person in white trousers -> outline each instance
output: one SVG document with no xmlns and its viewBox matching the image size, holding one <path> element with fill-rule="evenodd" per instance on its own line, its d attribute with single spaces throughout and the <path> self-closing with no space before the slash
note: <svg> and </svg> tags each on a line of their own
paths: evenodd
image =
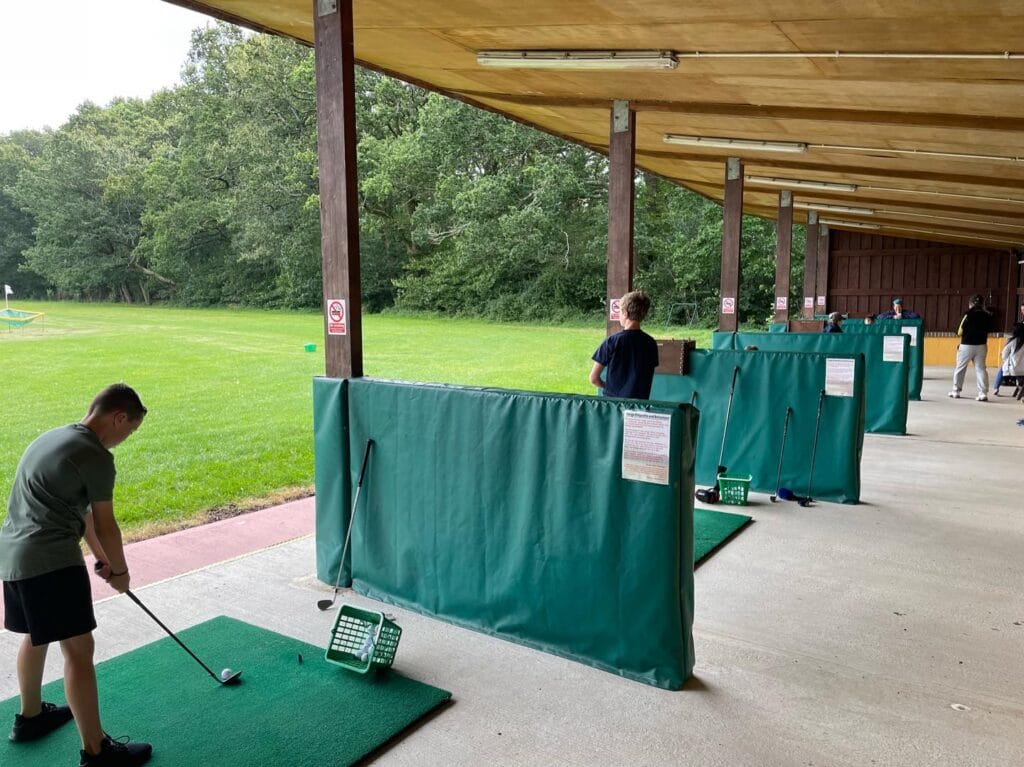
<svg viewBox="0 0 1024 767">
<path fill-rule="evenodd" d="M 983 307 L 983 298 L 979 293 L 970 297 L 968 309 L 961 322 L 958 331 L 961 341 L 957 351 L 956 364 L 953 375 L 953 386 L 948 396 L 955 399 L 960 397 L 968 364 L 973 363 L 975 370 L 978 394 L 975 398 L 979 401 L 987 401 L 989 380 L 986 366 L 987 346 L 987 339 L 991 323 L 991 313 Z"/>
</svg>

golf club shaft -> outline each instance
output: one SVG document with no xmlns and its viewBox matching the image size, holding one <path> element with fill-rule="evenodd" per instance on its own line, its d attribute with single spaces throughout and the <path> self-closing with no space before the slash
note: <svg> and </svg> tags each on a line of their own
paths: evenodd
<svg viewBox="0 0 1024 767">
<path fill-rule="evenodd" d="M 812 448 L 807 495 L 807 500 L 809 503 L 812 499 L 813 478 L 820 430 L 820 426 L 825 396 L 825 389 L 820 390 L 814 436 Z"/>
<path fill-rule="evenodd" d="M 787 407 L 784 422 L 784 426 L 780 450 L 780 454 L 777 472 L 777 477 L 774 490 L 777 493 L 781 480 L 781 475 L 782 471 L 789 424 L 793 411 L 792 407 Z"/>
<path fill-rule="evenodd" d="M 339 569 L 334 590 L 334 598 L 336 598 L 345 563 L 345 559 L 347 554 L 354 524 L 354 520 L 358 506 L 358 502 L 361 491 L 371 449 L 374 444 L 374 439 L 367 439 L 362 463 L 357 483 L 356 491 L 350 513 L 350 519 L 339 564 Z"/>
<path fill-rule="evenodd" d="M 728 402 L 727 411 L 723 432 L 722 440 L 718 462 L 718 466 L 721 466 L 723 461 L 727 435 L 730 421 L 733 402 L 736 386 L 737 377 L 740 369 L 739 366 L 735 366 L 733 372 Z"/>
<path fill-rule="evenodd" d="M 221 679 L 193 652 L 152 612 L 128 589 L 125 594 L 141 608 L 151 618 L 183 649 L 212 677 L 219 683 L 223 683 Z"/>
</svg>

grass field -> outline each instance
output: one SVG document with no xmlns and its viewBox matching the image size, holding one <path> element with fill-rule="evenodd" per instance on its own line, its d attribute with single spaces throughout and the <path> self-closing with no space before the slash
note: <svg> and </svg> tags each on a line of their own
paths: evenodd
<svg viewBox="0 0 1024 767">
<path fill-rule="evenodd" d="M 136 537 L 175 527 L 212 509 L 310 493 L 313 479 L 311 378 L 323 374 L 322 323 L 320 314 L 221 309 L 206 310 L 97 304 L 17 302 L 16 309 L 45 312 L 45 317 L 23 330 L 0 329 L 0 366 L 4 379 L 2 411 L 0 415 L 0 497 L 6 501 L 17 462 L 25 446 L 45 430 L 81 419 L 92 395 L 108 383 L 124 381 L 137 389 L 150 412 L 143 427 L 115 452 L 119 471 L 115 507 L 124 529 Z M 373 315 L 364 319 L 364 368 L 368 376 L 558 392 L 593 393 L 587 379 L 591 355 L 604 334 L 600 326 L 535 326 L 425 317 Z M 695 337 L 706 347 L 710 332 L 653 327 L 654 336 Z M 317 343 L 316 353 L 303 350 L 307 343 Z"/>
</svg>

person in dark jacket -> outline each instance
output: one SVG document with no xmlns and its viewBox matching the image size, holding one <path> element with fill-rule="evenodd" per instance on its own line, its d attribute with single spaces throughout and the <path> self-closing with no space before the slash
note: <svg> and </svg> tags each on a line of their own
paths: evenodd
<svg viewBox="0 0 1024 767">
<path fill-rule="evenodd" d="M 839 312 L 833 312 L 828 315 L 828 321 L 824 327 L 822 333 L 842 333 L 841 322 L 843 318 L 842 314 Z"/>
<path fill-rule="evenodd" d="M 891 310 L 883 312 L 877 315 L 877 319 L 919 319 L 921 315 L 911 310 L 907 310 L 903 308 L 903 300 L 898 297 L 893 299 Z"/>
<path fill-rule="evenodd" d="M 607 396 L 649 399 L 655 370 L 659 363 L 657 342 L 640 327 L 650 308 L 650 298 L 643 291 L 631 291 L 620 300 L 620 324 L 623 330 L 605 339 L 592 357 L 594 363 L 589 377 L 590 383 L 599 389 Z"/>
<path fill-rule="evenodd" d="M 986 366 L 987 346 L 987 338 L 991 328 L 991 314 L 983 305 L 983 298 L 979 293 L 970 297 L 968 309 L 961 321 L 958 331 L 961 341 L 957 350 L 957 357 L 953 377 L 953 386 L 948 396 L 955 399 L 960 397 L 968 364 L 973 363 L 975 369 L 977 385 L 977 401 L 987 401 L 989 379 Z"/>
</svg>

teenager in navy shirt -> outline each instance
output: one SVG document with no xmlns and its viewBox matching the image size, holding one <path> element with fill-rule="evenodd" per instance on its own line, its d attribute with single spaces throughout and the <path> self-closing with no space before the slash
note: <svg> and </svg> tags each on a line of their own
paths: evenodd
<svg viewBox="0 0 1024 767">
<path fill-rule="evenodd" d="M 623 330 L 605 339 L 592 357 L 594 364 L 589 377 L 590 383 L 601 390 L 607 396 L 642 399 L 649 399 L 655 369 L 659 363 L 657 342 L 639 327 L 650 309 L 650 298 L 643 291 L 632 291 L 623 296 L 620 306 L 620 322 Z M 606 373 L 602 380 L 602 372 Z"/>
</svg>

